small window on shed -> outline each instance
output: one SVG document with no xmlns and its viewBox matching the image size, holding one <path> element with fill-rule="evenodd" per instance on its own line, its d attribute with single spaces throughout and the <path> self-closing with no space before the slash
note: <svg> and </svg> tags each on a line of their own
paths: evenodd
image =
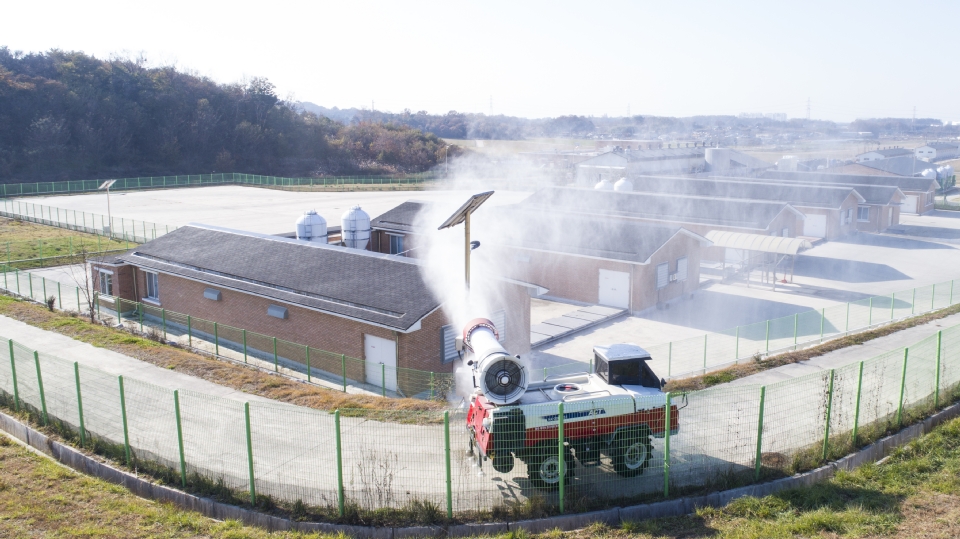
<svg viewBox="0 0 960 539">
<path fill-rule="evenodd" d="M 146 299 L 159 300 L 159 289 L 158 274 L 153 272 L 145 272 L 146 280 Z"/>
<path fill-rule="evenodd" d="M 390 254 L 397 255 L 404 252 L 404 236 L 390 235 Z"/>
<path fill-rule="evenodd" d="M 99 275 L 100 287 L 99 291 L 101 295 L 113 296 L 112 281 L 112 272 L 100 270 Z"/>
<path fill-rule="evenodd" d="M 687 257 L 682 257 L 677 260 L 677 281 L 683 281 L 687 279 Z"/>
<path fill-rule="evenodd" d="M 441 336 L 441 359 L 442 363 L 448 363 L 458 358 L 459 355 L 456 349 L 456 338 L 457 332 L 454 325 L 441 326 L 440 338 Z"/>
<path fill-rule="evenodd" d="M 667 263 L 663 263 L 656 266 L 656 288 L 659 289 L 665 288 L 668 284 L 669 280 L 669 266 Z"/>
</svg>

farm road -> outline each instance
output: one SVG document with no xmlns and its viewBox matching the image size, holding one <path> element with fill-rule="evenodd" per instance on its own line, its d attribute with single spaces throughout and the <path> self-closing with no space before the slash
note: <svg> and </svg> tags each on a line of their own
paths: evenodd
<svg viewBox="0 0 960 539">
<path fill-rule="evenodd" d="M 226 484 L 242 488 L 247 484 L 246 455 L 240 408 L 229 403 L 251 402 L 257 491 L 293 501 L 300 499 L 309 504 L 328 505 L 336 501 L 335 445 L 332 414 L 285 405 L 172 371 L 0 316 L 0 334 L 28 347 L 113 374 L 147 382 L 170 390 L 180 389 L 228 400 L 210 404 L 200 400 L 185 404 L 184 433 L 188 468 L 225 479 Z M 960 315 L 953 316 L 832 353 L 805 363 L 781 367 L 728 384 L 743 391 L 704 392 L 681 412 L 681 432 L 671 439 L 671 484 L 698 483 L 711 472 L 750 467 L 755 453 L 757 408 L 755 387 L 851 363 L 914 343 L 960 321 Z M 411 499 L 430 500 L 442 507 L 445 503 L 444 435 L 441 424 L 419 425 L 391 423 L 346 416 L 342 418 L 344 482 L 347 498 L 368 507 L 405 505 Z M 524 501 L 533 491 L 521 462 L 507 474 L 496 473 L 487 462 L 482 477 L 465 451 L 468 441 L 462 410 L 451 413 L 452 483 L 454 511 L 483 509 L 507 501 Z M 616 475 L 605 458 L 600 467 L 578 467 L 568 491 L 581 496 L 626 495 L 655 492 L 663 488 L 663 440 L 655 440 L 652 465 L 643 475 L 627 480 Z M 172 466 L 177 460 L 176 436 L 154 436 L 153 431 L 170 432 L 173 419 L 162 395 L 155 406 L 140 406 L 131 443 Z M 116 441 L 122 441 L 122 432 L 98 433 Z"/>
</svg>

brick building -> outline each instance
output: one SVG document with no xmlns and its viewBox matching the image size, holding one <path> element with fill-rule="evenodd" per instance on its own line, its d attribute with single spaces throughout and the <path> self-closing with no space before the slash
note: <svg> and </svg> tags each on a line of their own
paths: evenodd
<svg viewBox="0 0 960 539">
<path fill-rule="evenodd" d="M 934 179 L 908 175 L 889 175 L 880 170 L 876 170 L 869 168 L 881 164 L 898 162 L 902 161 L 913 167 L 915 159 L 898 157 L 865 164 L 857 164 L 841 167 L 843 173 L 825 172 L 797 172 L 769 171 L 763 174 L 763 178 L 783 182 L 795 182 L 822 185 L 847 185 L 855 188 L 859 185 L 897 187 L 904 196 L 900 209 L 900 213 L 923 214 L 934 209 L 936 194 L 940 184 Z M 873 171 L 877 173 L 854 171 L 851 167 L 859 167 Z M 924 167 L 929 168 L 929 162 Z"/>
<path fill-rule="evenodd" d="M 112 295 L 154 306 L 367 361 L 366 371 L 348 375 L 355 380 L 371 377 L 380 384 L 380 365 L 439 372 L 451 372 L 453 356 L 447 351 L 456 332 L 441 305 L 424 281 L 417 261 L 364 250 L 194 224 L 178 229 L 110 260 L 92 262 L 95 287 L 109 307 Z M 529 351 L 530 303 L 531 285 L 514 281 L 486 279 L 474 286 L 495 286 L 502 305 L 490 314 L 502 328 L 504 347 L 516 354 Z M 386 382 L 387 389 L 402 389 L 395 378 Z"/>
</svg>

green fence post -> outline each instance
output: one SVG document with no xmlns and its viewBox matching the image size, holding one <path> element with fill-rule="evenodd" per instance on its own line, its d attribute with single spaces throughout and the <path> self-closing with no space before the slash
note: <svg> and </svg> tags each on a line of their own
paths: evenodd
<svg viewBox="0 0 960 539">
<path fill-rule="evenodd" d="M 909 348 L 904 348 L 904 355 L 902 373 L 901 384 L 897 418 L 898 426 L 902 426 L 902 419 L 903 403 L 905 391 L 905 382 L 909 352 Z"/>
<path fill-rule="evenodd" d="M 184 445 L 182 431 L 182 426 L 179 395 L 178 390 L 174 390 L 174 398 L 176 422 L 177 432 L 179 451 L 180 467 L 182 486 L 186 488 L 186 475 L 185 458 Z"/>
<path fill-rule="evenodd" d="M 36 369 L 39 392 L 42 410 L 42 420 L 44 426 L 48 425 L 48 417 L 41 372 L 41 368 L 39 358 L 38 351 L 34 351 L 34 357 Z"/>
<path fill-rule="evenodd" d="M 124 436 L 124 444 L 126 463 L 129 467 L 131 464 L 131 453 L 129 439 L 129 435 L 127 417 L 125 402 L 125 392 L 124 390 L 123 375 L 118 376 L 121 411 L 122 424 Z"/>
<path fill-rule="evenodd" d="M 739 359 L 739 336 L 740 328 L 739 324 L 736 328 L 735 337 L 735 360 L 738 361 Z"/>
<path fill-rule="evenodd" d="M 852 439 L 853 447 L 856 448 L 858 444 L 858 439 L 857 441 L 858 434 L 859 418 L 861 398 L 862 388 L 862 382 L 864 362 L 862 360 L 859 366 L 857 390 L 854 423 L 852 435 Z"/>
<path fill-rule="evenodd" d="M 187 317 L 188 327 L 188 346 L 192 348 L 192 318 L 189 314 Z"/>
<path fill-rule="evenodd" d="M 558 452 L 559 490 L 558 494 L 559 504 L 559 512 L 564 514 L 565 482 L 565 472 L 564 437 L 564 403 L 561 401 L 558 405 Z"/>
<path fill-rule="evenodd" d="M 453 515 L 452 498 L 452 482 L 451 459 L 450 440 L 449 417 L 449 411 L 444 411 L 444 430 L 445 452 L 446 476 L 446 494 L 447 516 L 448 519 L 452 519 Z"/>
<path fill-rule="evenodd" d="M 824 333 L 825 313 L 825 308 L 822 308 L 821 313 L 820 334 L 820 339 L 819 341 L 822 345 Z"/>
<path fill-rule="evenodd" d="M 382 397 L 385 397 L 385 364 L 381 362 L 381 381 Z"/>
<path fill-rule="evenodd" d="M 81 447 L 85 447 L 85 440 L 86 436 L 82 402 L 80 375 L 78 362 L 74 362 L 74 366 L 76 387 L 78 410 L 79 423 L 80 443 Z"/>
<path fill-rule="evenodd" d="M 77 300 L 78 313 L 81 313 L 80 290 L 79 286 L 75 288 L 76 294 L 76 302 Z"/>
<path fill-rule="evenodd" d="M 670 457 L 670 445 L 671 423 L 671 393 L 667 392 L 665 396 L 664 431 L 664 497 L 669 498 L 669 479 Z"/>
<path fill-rule="evenodd" d="M 845 329 L 844 334 L 846 335 L 849 331 L 849 319 L 850 309 L 850 305 L 849 301 L 846 305 L 846 318 Z"/>
<path fill-rule="evenodd" d="M 305 352 L 306 358 L 307 372 L 308 382 L 312 382 L 311 364 L 310 355 L 310 347 L 307 345 L 305 345 Z"/>
<path fill-rule="evenodd" d="M 13 340 L 8 338 L 8 346 L 11 365 L 12 383 L 13 385 L 15 410 L 19 412 L 20 410 L 20 402 L 18 388 L 18 384 L 16 372 L 16 365 L 14 351 Z"/>
<path fill-rule="evenodd" d="M 770 321 L 769 318 L 766 322 L 766 330 L 765 334 L 766 348 L 766 352 L 769 352 L 769 331 Z"/>
<path fill-rule="evenodd" d="M 218 327 L 218 323 L 214 322 L 215 344 L 215 355 L 219 356 L 219 348 Z"/>
<path fill-rule="evenodd" d="M 245 402 L 244 407 L 246 435 L 250 490 L 250 499 L 252 505 L 256 505 L 256 495 L 254 469 L 252 438 L 249 402 Z"/>
<path fill-rule="evenodd" d="M 166 322 L 165 309 L 161 309 L 162 317 L 162 325 L 163 329 L 164 339 L 165 341 L 167 338 L 167 329 Z M 119 311 L 118 313 L 118 319 L 119 317 Z"/>
<path fill-rule="evenodd" d="M 798 321 L 799 313 L 795 313 L 794 335 L 794 349 L 795 351 L 797 346 L 798 340 Z"/>
<path fill-rule="evenodd" d="M 672 373 L 672 342 L 671 340 L 668 344 L 668 377 L 670 377 Z M 544 374 L 544 381 L 546 378 L 546 374 Z"/>
<path fill-rule="evenodd" d="M 57 285 L 58 309 L 62 311 L 63 310 L 62 303 L 62 293 L 61 284 L 58 280 Z"/>
<path fill-rule="evenodd" d="M 830 372 L 828 396 L 825 430 L 823 445 L 822 460 L 826 461 L 828 450 L 830 425 L 832 409 L 832 405 L 835 374 L 835 370 L 831 368 Z"/>
<path fill-rule="evenodd" d="M 344 491 L 341 440 L 340 412 L 337 409 L 334 414 L 337 471 L 338 489 L 338 496 L 339 515 L 344 517 Z"/>
<path fill-rule="evenodd" d="M 247 340 L 246 330 L 244 328 L 242 331 L 242 341 L 243 349 L 244 363 L 248 363 Z M 309 372 L 309 351 L 307 352 L 308 358 L 308 374 Z M 308 377 L 309 379 L 309 374 Z"/>
<path fill-rule="evenodd" d="M 870 297 L 869 300 L 868 324 L 867 328 L 868 327 L 872 326 L 872 315 L 873 301 L 873 297 Z"/>
<path fill-rule="evenodd" d="M 17 293 L 18 295 L 22 295 L 20 289 L 19 273 L 19 269 L 14 267 L 15 271 L 15 278 L 17 286 Z"/>
<path fill-rule="evenodd" d="M 760 391 L 757 440 L 755 464 L 755 480 L 759 482 L 762 462 L 762 437 L 764 416 L 765 396 L 765 386 L 761 386 Z"/>
<path fill-rule="evenodd" d="M 137 305 L 138 316 L 139 320 L 140 332 L 143 333 L 143 313 L 144 307 L 142 303 L 138 302 Z"/>
<path fill-rule="evenodd" d="M 346 388 L 347 384 L 346 385 L 345 364 L 345 354 L 341 354 L 341 360 L 342 380 L 343 392 L 346 392 Z"/>
<path fill-rule="evenodd" d="M 703 359 L 703 367 L 704 373 L 706 373 L 707 367 L 707 340 L 708 334 L 704 335 Z"/>
<path fill-rule="evenodd" d="M 431 370 L 430 375 L 430 399 L 433 400 L 435 393 L 435 389 L 434 374 Z"/>
<path fill-rule="evenodd" d="M 935 390 L 935 410 L 939 408 L 940 375 L 941 367 L 941 358 L 942 336 L 942 330 L 937 332 L 937 344 L 936 367 L 936 372 L 935 379 L 936 383 Z"/>
<path fill-rule="evenodd" d="M 30 296 L 29 296 L 31 300 L 34 300 L 34 296 L 32 282 L 32 276 L 33 275 L 28 272 L 24 272 L 26 273 L 28 277 L 29 291 Z"/>
<path fill-rule="evenodd" d="M 273 347 L 275 367 L 275 372 L 278 372 L 278 359 L 277 338 L 273 336 Z"/>
</svg>

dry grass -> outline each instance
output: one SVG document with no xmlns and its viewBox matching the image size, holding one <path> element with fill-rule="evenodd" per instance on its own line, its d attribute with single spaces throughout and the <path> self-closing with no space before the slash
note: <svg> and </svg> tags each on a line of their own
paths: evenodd
<svg viewBox="0 0 960 539">
<path fill-rule="evenodd" d="M 98 241 L 97 236 L 55 227 L 0 217 L 0 262 L 34 259 L 40 257 L 67 256 L 71 255 L 71 241 L 73 246 L 73 253 L 79 253 L 84 246 L 87 252 L 93 252 L 99 249 L 108 250 L 119 250 L 136 244 L 102 238 Z M 39 266 L 37 264 L 16 264 L 21 269 Z M 40 240 L 43 244 L 42 254 Z"/>
<path fill-rule="evenodd" d="M 321 410 L 345 410 L 344 414 L 374 416 L 403 421 L 428 420 L 416 417 L 412 412 L 438 411 L 447 408 L 447 402 L 407 399 L 396 399 L 350 394 L 316 386 L 260 371 L 253 368 L 238 365 L 169 345 L 161 344 L 116 328 L 91 323 L 86 319 L 61 312 L 51 312 L 40 305 L 0 295 L 0 314 L 42 329 L 48 330 L 164 368 L 183 373 L 247 393 L 279 401 Z"/>
<path fill-rule="evenodd" d="M 677 392 L 694 391 L 725 383 L 784 365 L 806 361 L 833 351 L 856 345 L 906 329 L 927 323 L 960 312 L 960 303 L 946 308 L 867 331 L 835 339 L 820 345 L 770 356 L 762 360 L 739 364 L 698 376 L 670 381 L 665 388 L 666 391 Z"/>
<path fill-rule="evenodd" d="M 315 534 L 307 535 L 296 533 L 269 533 L 261 529 L 245 526 L 235 521 L 219 522 L 204 517 L 197 513 L 181 510 L 169 504 L 154 502 L 138 498 L 122 487 L 76 473 L 9 441 L 5 436 L 0 435 L 0 537 L 66 537 L 181 538 L 293 538 L 322 537 Z"/>
</svg>

